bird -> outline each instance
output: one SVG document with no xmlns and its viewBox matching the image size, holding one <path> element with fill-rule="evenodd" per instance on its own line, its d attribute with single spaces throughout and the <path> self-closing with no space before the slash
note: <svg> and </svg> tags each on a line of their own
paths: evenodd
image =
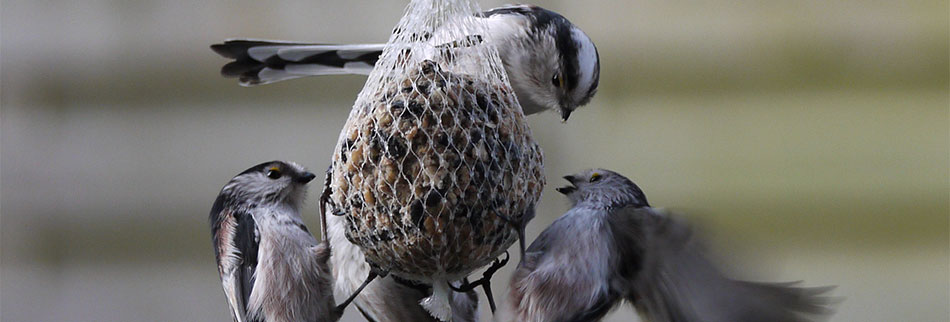
<svg viewBox="0 0 950 322">
<path fill-rule="evenodd" d="M 214 202 L 209 217 L 217 266 L 233 320 L 239 322 L 289 321 L 326 322 L 339 320 L 343 308 L 335 305 L 332 290 L 330 270 L 328 263 L 331 253 L 328 243 L 318 242 L 308 230 L 299 212 L 306 195 L 306 185 L 316 176 L 297 164 L 280 161 L 272 161 L 259 164 L 238 174 L 223 187 Z"/>
<path fill-rule="evenodd" d="M 432 294 L 431 285 L 400 279 L 392 274 L 382 278 L 377 278 L 356 296 L 354 303 L 358 310 L 368 321 L 387 322 L 412 321 L 439 321 L 433 317 L 418 303 Z M 344 218 L 340 216 L 327 216 L 329 242 L 333 251 L 330 260 L 330 265 L 334 278 L 333 284 L 338 294 L 353 294 L 362 284 L 370 272 L 370 268 L 358 246 L 347 240 L 345 236 Z M 451 303 L 454 322 L 474 322 L 479 320 L 477 296 L 474 291 L 452 292 Z"/>
<path fill-rule="evenodd" d="M 578 107 L 587 104 L 596 93 L 599 85 L 600 63 L 598 50 L 589 36 L 563 16 L 555 12 L 534 5 L 509 5 L 477 13 L 476 20 L 484 24 L 487 35 L 470 35 L 464 39 L 436 44 L 444 45 L 475 41 L 485 41 L 495 45 L 515 93 L 526 116 L 548 110 L 557 111 L 564 123 Z M 233 39 L 210 46 L 212 50 L 224 57 L 235 60 L 222 67 L 222 76 L 239 78 L 240 84 L 250 86 L 315 75 L 370 74 L 386 44 L 322 44 L 252 39 Z"/>
<path fill-rule="evenodd" d="M 660 209 L 651 207 L 641 189 L 629 179 L 613 171 L 602 169 L 592 169 L 564 177 L 571 185 L 556 189 L 570 200 L 572 208 L 555 221 L 532 242 L 510 281 L 508 300 L 503 304 L 502 320 L 519 321 L 598 321 L 623 301 L 630 302 L 645 320 L 657 322 L 684 322 L 701 321 L 724 322 L 801 322 L 829 312 L 827 297 L 823 296 L 831 287 L 801 288 L 795 283 L 764 283 L 735 280 L 713 265 L 704 251 L 705 247 L 693 229 L 687 222 Z"/>
</svg>

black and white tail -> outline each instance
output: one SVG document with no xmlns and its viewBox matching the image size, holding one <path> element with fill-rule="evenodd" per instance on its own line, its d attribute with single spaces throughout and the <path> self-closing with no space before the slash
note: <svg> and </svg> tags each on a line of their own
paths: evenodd
<svg viewBox="0 0 950 322">
<path fill-rule="evenodd" d="M 212 45 L 211 49 L 220 55 L 235 60 L 222 67 L 221 74 L 226 77 L 239 79 L 241 85 L 248 86 L 265 84 L 302 77 L 322 75 L 357 74 L 369 75 L 383 50 L 384 44 L 364 44 L 348 45 L 314 44 L 259 40 L 248 40 L 238 39 Z"/>
</svg>

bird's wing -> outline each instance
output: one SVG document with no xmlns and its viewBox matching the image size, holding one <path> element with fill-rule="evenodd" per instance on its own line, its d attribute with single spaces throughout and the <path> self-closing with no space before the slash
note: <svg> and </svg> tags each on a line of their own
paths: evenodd
<svg viewBox="0 0 950 322">
<path fill-rule="evenodd" d="M 237 212 L 223 209 L 223 201 L 218 200 L 212 210 L 212 228 L 218 269 L 233 318 L 236 322 L 247 322 L 258 321 L 250 318 L 246 308 L 253 286 L 255 269 L 257 264 L 257 256 L 259 237 L 253 217 L 248 213 Z"/>
<path fill-rule="evenodd" d="M 222 76 L 239 78 L 241 85 L 248 86 L 265 84 L 302 77 L 322 75 L 357 74 L 367 75 L 372 70 L 385 44 L 361 44 L 345 45 L 300 43 L 264 40 L 236 39 L 212 45 L 211 49 L 220 55 L 235 60 L 222 67 L 221 72 Z"/>
<path fill-rule="evenodd" d="M 738 281 L 725 276 L 707 257 L 700 242 L 689 225 L 677 218 L 651 208 L 627 208 L 613 209 L 608 219 L 621 256 L 620 279 L 625 289 L 625 295 L 650 322 L 687 322 L 696 321 L 729 322 L 800 322 L 828 312 L 829 298 L 821 296 L 831 288 L 807 288 L 795 287 L 794 283 L 778 284 Z"/>
</svg>

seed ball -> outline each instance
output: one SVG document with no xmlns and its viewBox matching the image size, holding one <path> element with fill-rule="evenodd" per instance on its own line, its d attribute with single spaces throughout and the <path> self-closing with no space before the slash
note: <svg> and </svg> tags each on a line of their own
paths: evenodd
<svg viewBox="0 0 950 322">
<path fill-rule="evenodd" d="M 331 206 L 345 217 L 346 237 L 362 249 L 367 260 L 404 278 L 423 280 L 427 276 L 446 276 L 460 278 L 489 263 L 516 241 L 515 231 L 500 216 L 518 219 L 530 205 L 537 202 L 544 184 L 542 156 L 508 85 L 485 82 L 470 75 L 452 73 L 442 69 L 436 62 L 426 61 L 409 68 L 404 75 L 382 84 L 366 99 L 358 101 L 345 125 L 334 154 L 331 169 Z"/>
</svg>

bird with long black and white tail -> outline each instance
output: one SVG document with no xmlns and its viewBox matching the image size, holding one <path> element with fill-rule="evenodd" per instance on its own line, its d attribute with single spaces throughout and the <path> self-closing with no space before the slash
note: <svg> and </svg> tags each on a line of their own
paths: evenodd
<svg viewBox="0 0 950 322">
<path fill-rule="evenodd" d="M 533 114 L 549 110 L 557 112 L 564 122 L 579 107 L 587 104 L 598 90 L 600 71 L 599 55 L 593 41 L 582 30 L 558 13 L 533 5 L 513 5 L 495 8 L 478 14 L 476 21 L 484 26 L 485 34 L 471 34 L 461 39 L 449 39 L 437 33 L 419 36 L 439 47 L 458 46 L 475 41 L 484 41 L 496 47 L 508 76 L 525 114 Z M 221 73 L 227 77 L 237 77 L 245 87 L 310 76 L 350 74 L 370 74 L 386 44 L 326 44 L 248 39 L 232 39 L 210 47 L 218 54 L 235 60 L 222 67 Z"/>
<path fill-rule="evenodd" d="M 496 46 L 484 38 L 486 25 L 479 20 L 477 5 L 472 0 L 413 0 L 409 5 L 353 107 L 334 149 L 325 192 L 328 215 L 342 217 L 343 236 L 356 246 L 370 268 L 362 286 L 380 277 L 393 276 L 411 284 L 431 286 L 427 296 L 418 303 L 432 316 L 445 322 L 461 316 L 452 302 L 457 292 L 466 292 L 477 286 L 484 287 L 489 304 L 493 303 L 487 277 L 460 285 L 472 272 L 489 265 L 488 273 L 506 262 L 500 258 L 521 235 L 522 222 L 528 219 L 544 185 L 542 151 L 532 136 L 522 109 L 508 80 Z"/>
</svg>

